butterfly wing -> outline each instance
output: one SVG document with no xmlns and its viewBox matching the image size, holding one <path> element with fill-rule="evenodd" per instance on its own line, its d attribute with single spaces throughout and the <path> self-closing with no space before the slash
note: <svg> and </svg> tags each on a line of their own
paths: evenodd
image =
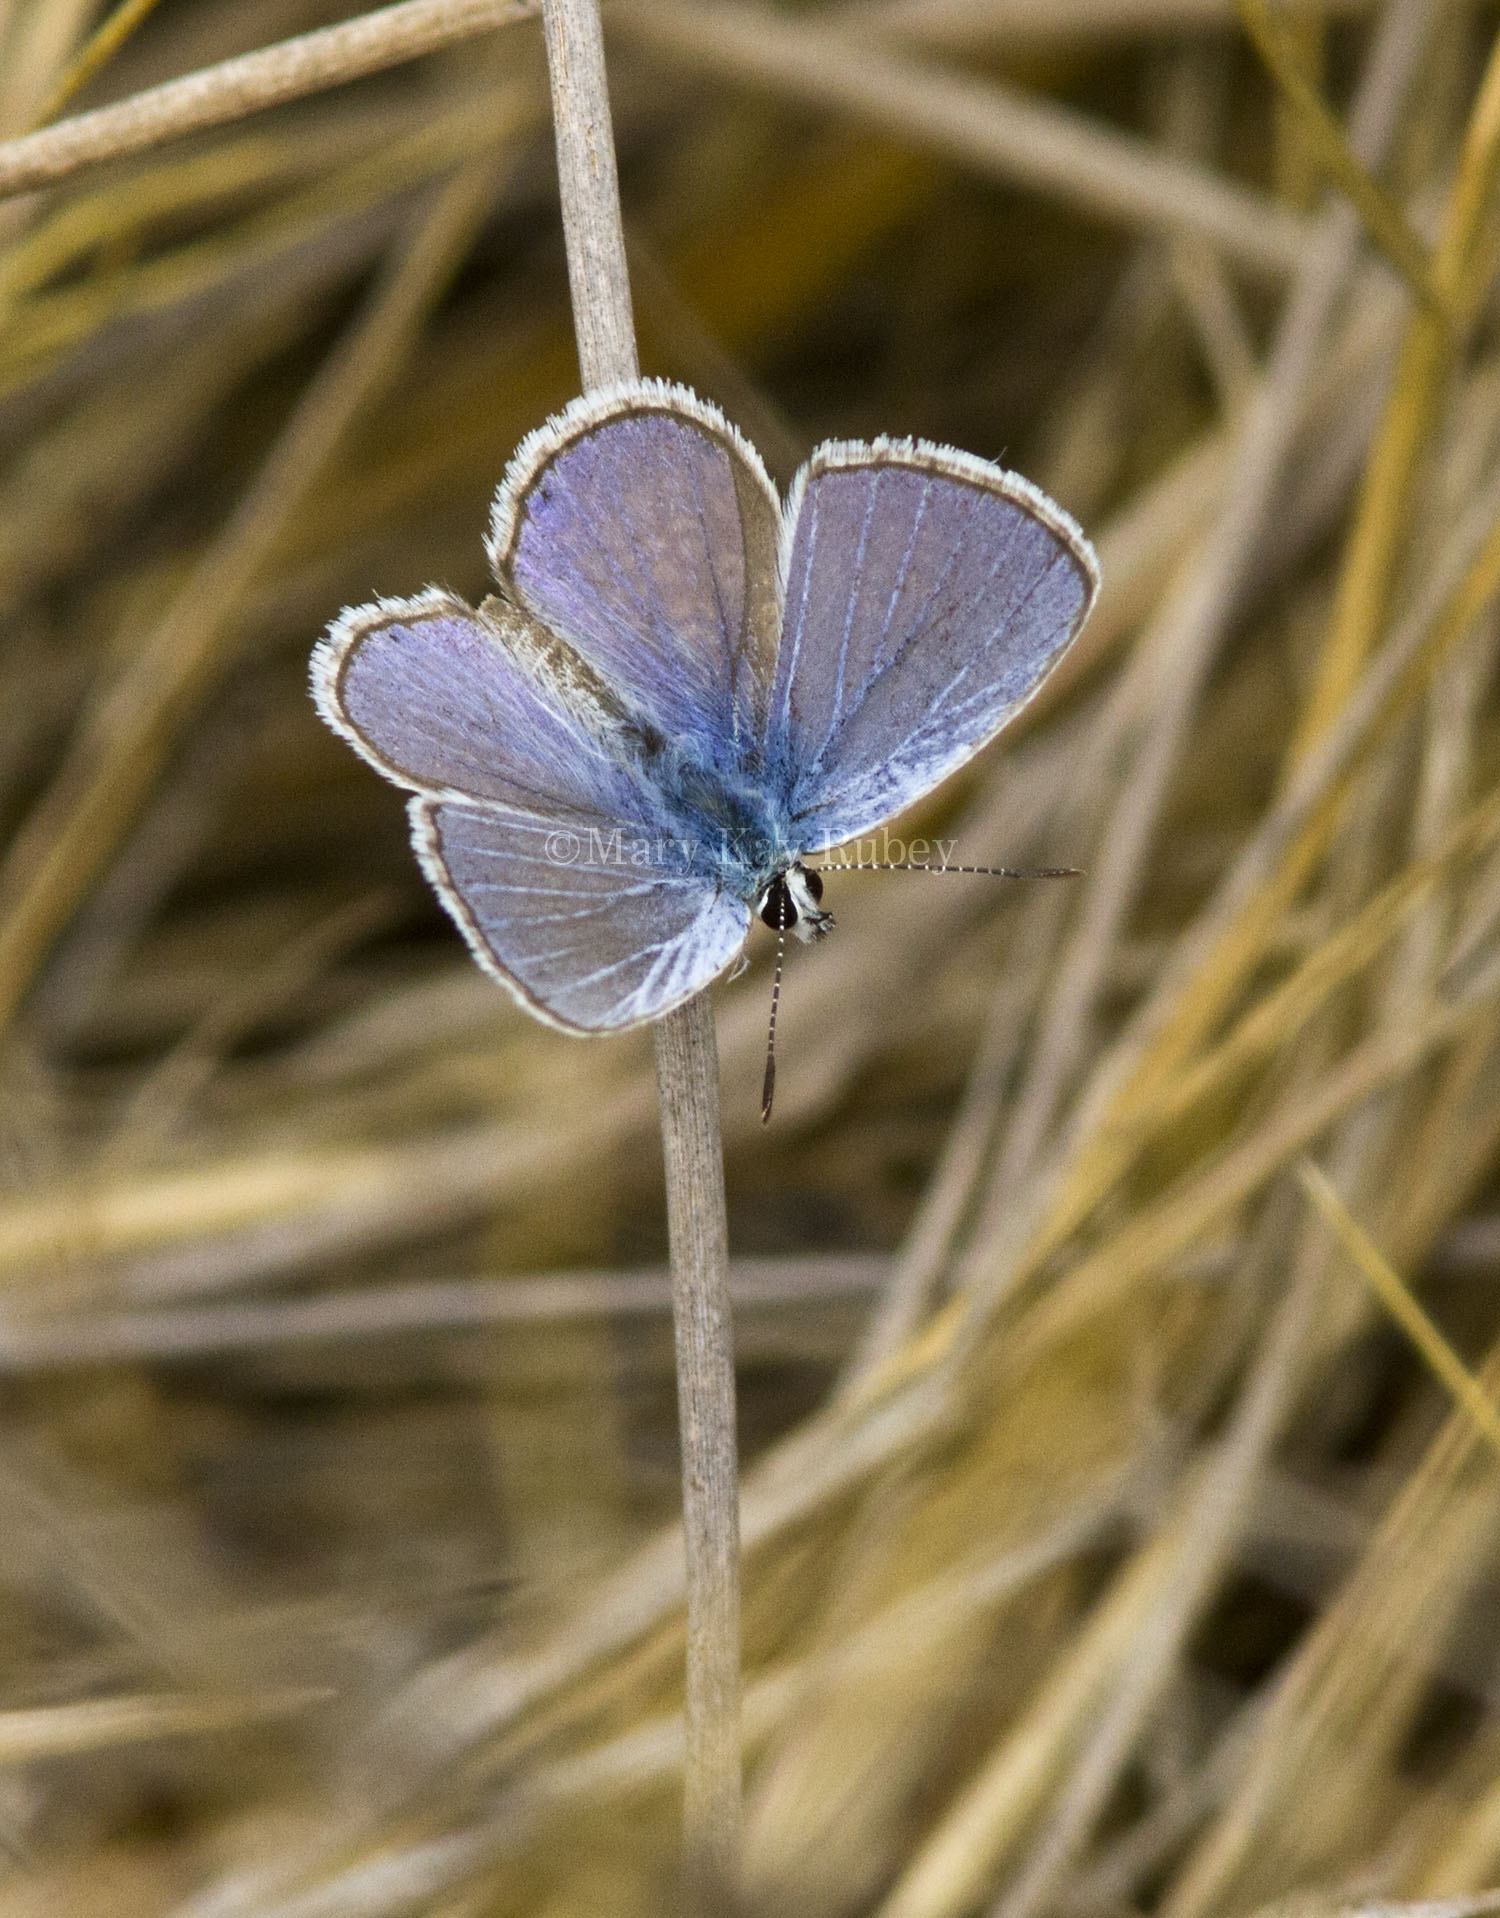
<svg viewBox="0 0 1500 1918">
<path fill-rule="evenodd" d="M 1029 482 L 973 457 L 920 442 L 876 442 L 872 444 L 828 443 L 816 452 L 791 489 L 784 536 L 785 620 L 771 703 L 769 752 L 783 772 L 794 834 L 807 850 L 822 850 L 878 826 L 933 788 L 974 754 L 1032 697 L 1080 629 L 1098 588 L 1098 564 L 1087 540 L 1068 516 Z"/>
<path fill-rule="evenodd" d="M 414 844 L 428 876 L 483 968 L 512 987 L 532 1011 L 567 1030 L 583 1033 L 618 1031 L 655 1019 L 690 999 L 731 962 L 744 946 L 749 926 L 749 908 L 704 877 L 671 841 L 599 816 L 580 813 L 545 815 L 416 798 L 410 804 Z"/>
<path fill-rule="evenodd" d="M 702 765 L 737 769 L 763 738 L 777 636 L 776 561 L 781 506 L 757 454 L 721 415 L 682 387 L 641 379 L 578 400 L 521 444 L 497 495 L 487 549 L 503 594 L 556 634 L 606 682 L 640 721 L 692 749 Z"/>
<path fill-rule="evenodd" d="M 641 798 L 629 771 L 629 749 L 605 692 L 583 676 L 568 682 L 565 663 L 548 656 L 548 637 L 502 606 L 477 613 L 458 598 L 435 587 L 412 599 L 388 599 L 344 612 L 312 655 L 312 691 L 322 717 L 383 775 L 411 791 L 472 801 L 559 802 L 637 817 Z"/>
<path fill-rule="evenodd" d="M 503 607 L 477 614 L 449 594 L 434 589 L 412 600 L 386 600 L 345 613 L 313 655 L 313 691 L 322 716 L 386 777 L 416 795 L 410 808 L 415 848 L 440 898 L 482 964 L 534 1013 L 577 1033 L 619 1030 L 658 1017 L 700 990 L 736 956 L 748 932 L 749 908 L 721 891 L 704 851 L 673 829 L 631 761 L 630 736 L 605 688 L 520 615 Z"/>
</svg>

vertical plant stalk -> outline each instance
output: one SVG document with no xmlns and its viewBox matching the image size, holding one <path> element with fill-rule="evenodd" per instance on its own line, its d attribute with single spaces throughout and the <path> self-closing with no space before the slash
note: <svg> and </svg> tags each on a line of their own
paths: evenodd
<svg viewBox="0 0 1500 1918">
<path fill-rule="evenodd" d="M 656 1025 L 655 1044 L 666 1179 L 676 1347 L 686 1555 L 686 1641 L 684 1827 L 684 1911 L 693 1918 L 731 1909 L 737 1889 L 741 1815 L 739 1526 L 734 1379 L 716 1044 L 710 1001 L 706 992 Z M 555 124 L 564 229 L 580 369 L 585 390 L 633 378 L 638 368 L 597 0 L 543 0 L 543 18 Z"/>
<path fill-rule="evenodd" d="M 684 1913 L 695 1918 L 732 1911 L 738 1884 L 741 1818 L 739 1509 L 735 1421 L 735 1387 L 718 1096 L 718 1069 L 711 1007 L 706 992 L 656 1026 L 656 1060 L 667 1183 L 687 1571 L 684 1808 Z"/>
</svg>

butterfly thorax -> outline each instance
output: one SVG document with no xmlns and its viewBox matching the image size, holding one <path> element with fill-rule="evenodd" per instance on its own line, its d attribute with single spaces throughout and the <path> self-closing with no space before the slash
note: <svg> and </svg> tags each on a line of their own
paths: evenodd
<svg viewBox="0 0 1500 1918">
<path fill-rule="evenodd" d="M 794 932 L 803 943 L 823 937 L 835 927 L 832 915 L 821 910 L 822 882 L 816 871 L 803 865 L 791 832 L 790 809 L 773 779 L 758 777 L 759 766 L 726 768 L 706 764 L 691 746 L 659 740 L 645 756 L 643 771 L 658 797 L 666 800 L 674 816 L 674 829 L 684 850 L 692 848 L 691 860 L 728 892 L 741 899 L 773 930 Z"/>
<path fill-rule="evenodd" d="M 757 777 L 754 769 L 721 767 L 706 762 L 693 743 L 658 739 L 645 742 L 640 770 L 654 801 L 669 813 L 671 831 L 690 852 L 691 864 L 758 911 L 768 887 L 797 862 L 799 849 L 793 838 L 788 805 L 773 782 Z"/>
</svg>

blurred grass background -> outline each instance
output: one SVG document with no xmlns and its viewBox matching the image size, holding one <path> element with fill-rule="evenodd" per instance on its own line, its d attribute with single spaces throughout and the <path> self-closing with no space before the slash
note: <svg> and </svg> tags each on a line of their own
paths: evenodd
<svg viewBox="0 0 1500 1918">
<path fill-rule="evenodd" d="M 646 370 L 690 382 L 746 428 L 783 484 L 819 438 L 915 432 L 1007 461 L 1055 492 L 1097 538 L 1107 584 L 1078 661 L 1032 716 L 919 815 L 972 862 L 1080 864 L 1077 887 L 842 874 L 830 886 L 839 934 L 789 967 L 775 1123 L 758 1124 L 769 938 L 747 977 L 717 989 L 742 1374 L 750 1918 L 1220 1918 L 1437 1900 L 1455 1914 L 1500 1879 L 1500 1463 L 1367 1285 L 1394 1281 L 1489 1392 L 1500 1386 L 1500 710 L 1500 353 L 1493 284 L 1500 91 L 1494 7 L 1457 0 L 1234 8 L 1213 0 L 839 0 L 782 11 L 624 0 L 607 21 L 626 216 Z M 472 968 L 410 859 L 400 801 L 315 721 L 304 683 L 310 644 L 343 603 L 440 582 L 479 597 L 487 501 L 515 442 L 577 387 L 539 33 L 532 20 L 0 204 L 0 1275 L 0 1913 L 640 1918 L 672 1909 L 681 1735 L 675 1406 L 649 1045 L 571 1042 L 532 1023 Z M 0 12 L 0 139 L 338 18 L 309 0 L 159 0 L 80 87 L 75 61 L 105 17 L 80 0 L 14 0 Z M 1309 1197 L 1309 1155 L 1348 1208 L 1340 1236 Z M 1372 230 L 1324 185 L 1330 162 L 1356 181 Z M 1360 151 L 1332 162 L 1320 100 Z"/>
</svg>

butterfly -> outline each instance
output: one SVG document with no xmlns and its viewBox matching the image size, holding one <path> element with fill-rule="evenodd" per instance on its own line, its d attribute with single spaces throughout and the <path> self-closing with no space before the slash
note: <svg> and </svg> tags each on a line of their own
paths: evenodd
<svg viewBox="0 0 1500 1918">
<path fill-rule="evenodd" d="M 881 826 L 960 768 L 1029 702 L 1078 633 L 1098 590 L 1098 560 L 1075 521 L 1029 481 L 970 455 L 915 439 L 823 443 L 796 476 L 784 506 L 757 453 L 718 410 L 677 384 L 635 379 L 579 399 L 522 441 L 497 491 L 486 548 L 499 591 L 476 609 L 440 587 L 343 611 L 314 651 L 311 682 L 319 712 L 375 769 L 408 792 L 412 837 L 421 866 L 481 965 L 543 1021 L 579 1035 L 623 1031 L 671 1012 L 741 960 L 754 916 L 808 940 L 832 927 L 813 857 Z"/>
</svg>

